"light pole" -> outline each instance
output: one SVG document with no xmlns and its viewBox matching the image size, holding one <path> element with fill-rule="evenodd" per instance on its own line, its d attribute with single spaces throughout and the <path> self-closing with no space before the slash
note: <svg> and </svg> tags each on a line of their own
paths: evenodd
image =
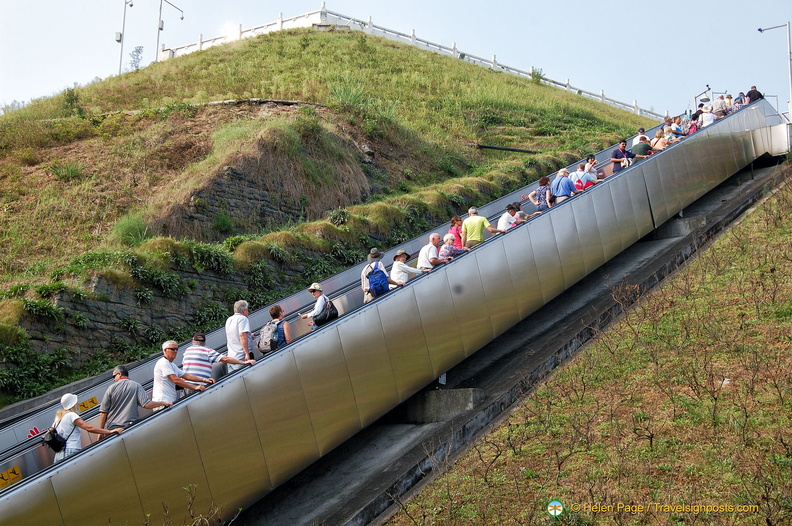
<svg viewBox="0 0 792 526">
<path fill-rule="evenodd" d="M 116 33 L 116 41 L 120 43 L 121 47 L 120 53 L 118 74 L 120 75 L 122 71 L 123 53 L 123 48 L 125 32 L 125 24 L 126 10 L 127 6 L 133 7 L 133 0 L 124 0 L 124 6 L 122 20 L 122 30 L 120 33 Z"/>
<path fill-rule="evenodd" d="M 157 42 L 155 50 L 155 62 L 159 62 L 159 53 L 160 55 L 159 47 L 160 33 L 164 28 L 164 23 L 162 19 L 162 11 L 163 1 L 181 12 L 180 20 L 184 20 L 184 14 L 183 10 L 167 0 L 160 0 L 160 3 L 158 19 L 158 25 Z"/>
<path fill-rule="evenodd" d="M 790 23 L 789 21 L 785 24 L 764 28 L 760 28 L 757 30 L 761 33 L 770 30 L 785 27 L 787 34 L 787 63 L 789 75 L 789 85 L 788 120 L 792 121 L 792 41 L 790 35 Z"/>
</svg>

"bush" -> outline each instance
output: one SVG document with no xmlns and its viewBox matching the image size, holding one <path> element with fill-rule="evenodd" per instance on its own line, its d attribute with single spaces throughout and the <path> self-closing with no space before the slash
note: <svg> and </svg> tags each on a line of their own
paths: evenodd
<svg viewBox="0 0 792 526">
<path fill-rule="evenodd" d="M 216 215 L 213 220 L 213 227 L 218 233 L 223 234 L 230 234 L 233 230 L 233 223 L 231 218 L 226 211 L 222 211 L 222 212 Z"/>
<path fill-rule="evenodd" d="M 132 247 L 139 245 L 150 237 L 149 230 L 141 214 L 131 213 L 121 218 L 112 229 L 111 237 L 123 245 Z"/>
<path fill-rule="evenodd" d="M 85 166 L 78 163 L 67 162 L 66 164 L 57 163 L 50 166 L 49 170 L 59 181 L 66 182 L 76 181 L 81 179 L 86 175 L 87 175 Z"/>
</svg>

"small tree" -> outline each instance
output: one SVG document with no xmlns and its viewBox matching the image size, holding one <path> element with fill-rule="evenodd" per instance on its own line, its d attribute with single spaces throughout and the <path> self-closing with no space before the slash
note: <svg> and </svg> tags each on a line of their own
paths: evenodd
<svg viewBox="0 0 792 526">
<path fill-rule="evenodd" d="M 136 70 L 140 68 L 140 63 L 142 59 L 143 53 L 143 46 L 136 46 L 133 51 L 129 54 L 131 59 L 130 62 L 130 67 L 132 70 Z"/>
</svg>

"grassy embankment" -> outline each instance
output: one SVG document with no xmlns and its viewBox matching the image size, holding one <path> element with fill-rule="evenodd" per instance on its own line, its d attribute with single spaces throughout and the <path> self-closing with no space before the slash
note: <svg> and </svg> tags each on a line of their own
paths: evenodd
<svg viewBox="0 0 792 526">
<path fill-rule="evenodd" d="M 51 318 L 53 323 L 88 327 L 87 320 L 54 310 L 48 298 L 64 289 L 84 294 L 85 279 L 97 271 L 133 288 L 140 302 L 154 294 L 185 295 L 189 285 L 178 282 L 169 269 L 184 267 L 240 274 L 249 285 L 248 295 L 257 306 L 305 284 L 284 278 L 284 266 L 297 267 L 314 281 L 360 259 L 370 245 L 392 246 L 474 204 L 480 204 L 611 143 L 649 121 L 563 91 L 359 33 L 302 31 L 272 34 L 184 56 L 42 100 L 0 117 L 0 284 L 0 336 L 4 361 L 21 365 L 35 358 L 24 350 L 26 334 L 15 322 L 24 314 Z M 192 196 L 221 176 L 224 167 L 245 167 L 273 196 L 303 206 L 303 215 L 285 226 L 246 223 L 218 213 L 207 232 L 193 232 L 181 221 Z M 187 104 L 250 97 L 301 100 L 316 104 L 295 107 L 247 106 L 192 108 Z M 531 156 L 479 152 L 464 145 L 470 142 L 492 143 L 542 151 Z M 64 370 L 37 383 L 42 389 L 81 372 L 68 371 L 68 358 L 56 356 L 57 366 L 46 362 L 29 370 Z M 222 318 L 228 306 L 210 305 L 184 333 Z M 374 153 L 374 163 L 368 162 L 358 148 L 365 143 Z M 225 241 L 206 245 L 205 239 Z"/>
<path fill-rule="evenodd" d="M 675 276 L 645 298 L 630 313 L 541 385 L 497 428 L 477 442 L 455 465 L 417 494 L 389 524 L 568 524 L 633 524 L 782 525 L 792 523 L 792 283 L 792 187 L 787 185 L 726 233 Z M 665 506 L 732 506 L 722 511 L 675 510 Z M 547 504 L 557 499 L 567 508 L 558 519 L 547 514 Z M 738 512 L 737 506 L 757 506 Z"/>
</svg>

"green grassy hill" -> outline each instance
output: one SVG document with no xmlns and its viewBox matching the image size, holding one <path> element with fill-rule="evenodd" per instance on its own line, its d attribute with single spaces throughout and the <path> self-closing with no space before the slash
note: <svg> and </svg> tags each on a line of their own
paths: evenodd
<svg viewBox="0 0 792 526">
<path fill-rule="evenodd" d="M 296 30 L 270 34 L 187 55 L 47 98 L 0 117 L 0 252 L 0 346 L 24 346 L 28 336 L 22 322 L 26 315 L 45 315 L 49 298 L 67 290 L 79 294 L 97 271 L 133 287 L 151 286 L 155 295 L 164 291 L 159 274 L 182 264 L 198 269 L 221 267 L 248 283 L 253 304 L 261 304 L 301 285 L 299 273 L 310 270 L 316 280 L 360 259 L 369 246 L 390 247 L 441 221 L 611 144 L 651 121 L 560 90 L 357 32 Z M 270 207 L 250 213 L 220 190 L 244 185 L 246 195 L 260 194 Z M 479 142 L 541 151 L 536 155 L 481 152 L 468 145 Z M 252 98 L 289 100 L 299 104 L 261 103 L 190 106 L 211 101 Z"/>
</svg>

